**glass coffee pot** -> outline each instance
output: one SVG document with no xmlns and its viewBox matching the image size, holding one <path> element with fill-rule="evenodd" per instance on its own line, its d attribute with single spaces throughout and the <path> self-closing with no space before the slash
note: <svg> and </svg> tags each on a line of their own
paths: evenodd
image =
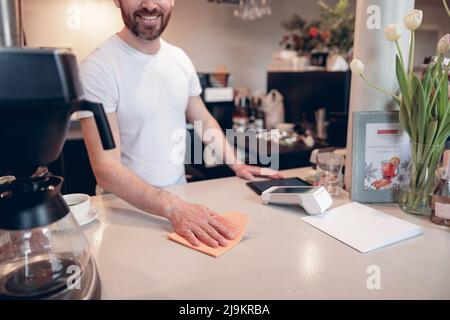
<svg viewBox="0 0 450 320">
<path fill-rule="evenodd" d="M 90 270 L 90 261 L 89 244 L 84 234 L 59 193 L 62 179 L 57 177 L 42 177 L 44 178 L 15 181 L 0 185 L 0 210 L 3 214 L 0 218 L 0 300 L 9 299 L 45 299 L 50 298 L 81 299 L 86 297 L 87 291 L 91 291 L 88 296 L 94 298 L 95 288 L 86 287 L 86 276 L 91 275 L 94 270 Z"/>
</svg>

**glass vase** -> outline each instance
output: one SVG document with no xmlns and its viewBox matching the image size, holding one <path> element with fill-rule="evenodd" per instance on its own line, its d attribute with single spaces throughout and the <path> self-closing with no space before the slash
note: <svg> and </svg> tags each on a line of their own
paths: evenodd
<svg viewBox="0 0 450 320">
<path fill-rule="evenodd" d="M 411 152 L 411 160 L 407 182 L 400 190 L 399 204 L 402 210 L 408 213 L 417 215 L 430 216 L 432 211 L 432 197 L 437 183 L 436 176 L 436 170 L 438 167 L 446 145 L 429 145 L 410 142 Z"/>
</svg>

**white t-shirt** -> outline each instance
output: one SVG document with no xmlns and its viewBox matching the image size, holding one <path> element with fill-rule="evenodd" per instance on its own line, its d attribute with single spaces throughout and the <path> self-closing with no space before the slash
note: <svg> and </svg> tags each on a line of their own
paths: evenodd
<svg viewBox="0 0 450 320">
<path fill-rule="evenodd" d="M 186 150 L 186 118 L 185 114 L 189 98 L 200 95 L 202 91 L 196 71 L 191 61 L 184 51 L 162 40 L 160 50 L 154 55 L 145 54 L 131 47 L 118 36 L 114 35 L 97 49 L 81 63 L 80 72 L 86 99 L 95 102 L 102 103 L 106 113 L 116 112 L 118 121 L 121 141 L 121 158 L 123 164 L 150 184 L 157 186 L 166 186 L 185 183 L 184 159 Z"/>
</svg>

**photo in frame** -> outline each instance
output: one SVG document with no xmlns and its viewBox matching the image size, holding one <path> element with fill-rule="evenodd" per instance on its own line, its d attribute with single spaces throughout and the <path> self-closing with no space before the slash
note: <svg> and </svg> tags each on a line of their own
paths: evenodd
<svg viewBox="0 0 450 320">
<path fill-rule="evenodd" d="M 409 139 L 408 135 L 400 127 L 398 112 L 371 111 L 373 112 L 354 112 L 353 117 L 353 141 L 352 180 L 351 195 L 352 201 L 367 203 L 390 203 L 397 202 L 400 188 L 407 183 L 408 177 L 408 169 L 411 157 Z"/>
</svg>

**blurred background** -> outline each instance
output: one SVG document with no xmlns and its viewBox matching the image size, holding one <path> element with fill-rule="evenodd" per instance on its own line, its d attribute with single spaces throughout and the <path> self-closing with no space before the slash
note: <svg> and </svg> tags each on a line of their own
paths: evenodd
<svg viewBox="0 0 450 320">
<path fill-rule="evenodd" d="M 277 129 L 279 142 L 275 152 L 281 169 L 309 166 L 312 152 L 317 149 L 346 147 L 351 80 L 349 65 L 352 55 L 355 20 L 356 0 L 176 0 L 171 21 L 163 36 L 165 40 L 181 48 L 189 55 L 197 69 L 204 90 L 203 98 L 208 108 L 224 130 L 231 129 L 248 134 L 247 129 L 252 129 L 258 140 L 258 146 L 243 145 L 233 140 L 239 157 L 245 161 L 257 156 L 260 144 L 268 144 L 269 155 L 272 151 L 270 138 L 262 134 L 261 129 Z M 30 47 L 58 47 L 72 50 L 80 62 L 99 45 L 123 28 L 120 11 L 111 0 L 23 0 L 22 7 L 26 41 Z M 91 170 L 78 122 L 73 120 L 62 157 L 50 168 L 53 172 L 67 177 L 63 192 L 95 193 L 96 182 Z M 416 35 L 415 71 L 420 73 L 435 54 L 437 41 L 450 30 L 450 21 L 441 0 L 416 0 L 416 8 L 424 11 L 424 20 Z M 214 159 L 202 159 L 202 163 L 194 163 L 194 143 L 201 143 L 193 132 L 192 126 L 187 124 L 189 134 L 186 167 L 189 182 L 233 175 L 227 167 L 215 163 Z M 381 30 L 392 22 L 389 16 L 381 14 Z"/>
</svg>

